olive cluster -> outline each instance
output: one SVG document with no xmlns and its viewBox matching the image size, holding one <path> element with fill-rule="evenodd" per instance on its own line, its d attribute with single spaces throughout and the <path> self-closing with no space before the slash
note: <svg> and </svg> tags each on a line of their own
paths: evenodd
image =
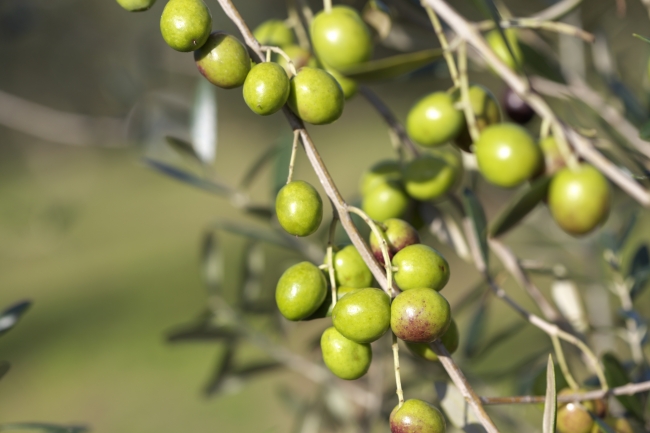
<svg viewBox="0 0 650 433">
<path fill-rule="evenodd" d="M 559 433 L 597 433 L 603 430 L 594 420 L 591 414 L 602 419 L 611 429 L 617 433 L 633 433 L 634 429 L 627 419 L 608 416 L 608 407 L 606 399 L 599 399 L 588 401 L 563 403 L 558 406 L 556 426 Z M 569 388 L 565 388 L 557 394 L 564 395 L 587 392 L 582 390 L 575 391 Z"/>
<path fill-rule="evenodd" d="M 406 220 L 388 219 L 383 222 L 381 234 L 384 239 L 393 268 L 395 281 L 402 290 L 393 300 L 382 290 L 372 287 L 373 279 L 371 272 L 355 247 L 350 245 L 341 248 L 333 254 L 331 264 L 326 260 L 322 267 L 309 262 L 301 262 L 287 269 L 279 279 L 276 289 L 276 302 L 281 315 L 292 321 L 311 320 L 331 317 L 333 326 L 324 330 L 320 342 L 324 363 L 338 377 L 348 380 L 358 379 L 367 373 L 372 360 L 371 343 L 383 336 L 390 328 L 395 335 L 404 341 L 412 353 L 427 360 L 438 361 L 437 357 L 428 344 L 439 338 L 450 353 L 457 349 L 459 337 L 456 325 L 452 318 L 449 303 L 439 292 L 449 281 L 449 266 L 443 256 L 432 248 L 420 243 L 418 232 Z M 299 236 L 309 235 L 317 229 L 322 219 L 322 201 L 316 190 L 306 182 L 294 180 L 281 189 L 276 199 L 276 210 L 279 222 L 288 233 Z M 444 419 L 437 409 L 420 400 L 409 400 L 391 413 L 391 428 L 393 432 L 415 431 L 410 429 L 414 422 L 427 426 L 427 432 L 439 433 L 444 431 Z M 372 234 L 369 241 L 373 255 L 384 265 L 382 241 Z M 327 273 L 331 265 L 336 285 L 336 303 L 329 295 Z"/>
</svg>

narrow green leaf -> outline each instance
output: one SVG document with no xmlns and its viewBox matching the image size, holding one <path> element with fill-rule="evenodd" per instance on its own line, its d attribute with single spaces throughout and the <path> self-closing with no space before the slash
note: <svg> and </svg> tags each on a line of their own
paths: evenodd
<svg viewBox="0 0 650 433">
<path fill-rule="evenodd" d="M 554 363 L 551 355 L 549 354 L 546 377 L 546 393 L 543 418 L 543 433 L 555 433 L 557 406 L 557 395 Z"/>
<path fill-rule="evenodd" d="M 610 388 L 613 388 L 629 384 L 631 381 L 627 372 L 615 355 L 611 353 L 607 353 L 601 356 L 604 367 L 607 384 Z M 621 395 L 615 397 L 628 411 L 641 421 L 643 421 L 643 405 L 638 395 Z"/>
<path fill-rule="evenodd" d="M 196 153 L 192 144 L 182 139 L 173 136 L 167 135 L 165 138 L 166 142 L 178 153 L 184 156 L 189 156 L 195 161 L 200 163 L 201 161 L 200 157 Z"/>
<path fill-rule="evenodd" d="M 64 426 L 52 424 L 32 422 L 26 423 L 18 423 L 0 424 L 0 431 L 23 430 L 41 431 L 51 433 L 84 433 L 90 430 L 84 426 Z"/>
<path fill-rule="evenodd" d="M 647 39 L 649 38 L 643 36 L 636 33 L 633 33 L 633 37 L 635 37 L 647 43 L 650 43 L 650 39 Z"/>
<path fill-rule="evenodd" d="M 482 257 L 487 270 L 488 267 L 488 255 L 487 230 L 487 223 L 484 210 L 480 202 L 474 193 L 466 187 L 463 192 L 463 204 L 465 211 L 472 224 L 472 227 L 478 243 L 479 251 Z"/>
<path fill-rule="evenodd" d="M 256 228 L 248 224 L 240 224 L 225 220 L 217 220 L 210 225 L 213 230 L 223 230 L 231 233 L 240 235 L 252 239 L 266 242 L 283 247 L 292 248 L 292 244 L 287 239 L 271 229 L 266 229 Z"/>
<path fill-rule="evenodd" d="M 214 231 L 209 231 L 204 234 L 201 250 L 201 261 L 204 281 L 209 292 L 215 294 L 219 293 L 222 285 L 224 270 L 224 257 L 220 247 L 218 239 Z"/>
<path fill-rule="evenodd" d="M 474 357 L 479 351 L 479 349 L 485 339 L 485 335 L 487 327 L 488 314 L 487 301 L 488 298 L 484 297 L 474 313 L 465 338 L 464 337 L 465 343 L 463 347 L 463 351 L 468 358 Z"/>
<path fill-rule="evenodd" d="M 442 50 L 438 49 L 428 49 L 426 50 L 393 56 L 376 60 L 372 60 L 338 71 L 345 76 L 352 79 L 364 82 L 378 80 L 389 80 L 417 70 L 432 63 L 442 57 Z"/>
<path fill-rule="evenodd" d="M 6 361 L 0 361 L 0 380 L 7 374 L 10 369 L 10 363 Z"/>
<path fill-rule="evenodd" d="M 492 350 L 496 349 L 499 345 L 520 332 L 524 329 L 517 323 L 515 323 L 509 326 L 486 339 L 483 339 L 483 341 L 473 354 L 472 357 L 484 356 Z"/>
<path fill-rule="evenodd" d="M 204 179 L 180 169 L 169 165 L 163 162 L 144 157 L 141 162 L 157 171 L 175 179 L 214 194 L 222 196 L 230 197 L 233 192 L 232 188 L 225 184 L 212 180 Z"/>
<path fill-rule="evenodd" d="M 649 141 L 650 141 L 650 121 L 645 123 L 644 123 L 639 130 L 639 136 L 642 140 Z"/>
<path fill-rule="evenodd" d="M 232 370 L 237 343 L 237 337 L 229 340 L 224 352 L 220 355 L 213 373 L 204 388 L 204 394 L 207 396 L 211 396 L 216 394 L 223 389 L 222 388 L 226 379 Z"/>
<path fill-rule="evenodd" d="M 630 293 L 631 298 L 634 299 L 640 295 L 650 279 L 650 251 L 647 244 L 642 244 L 636 251 L 633 257 L 628 274 L 628 277 L 632 278 L 633 284 Z"/>
<path fill-rule="evenodd" d="M 495 28 L 499 33 L 512 59 L 516 66 L 517 71 L 521 69 L 521 65 L 519 61 L 515 55 L 512 47 L 508 39 L 505 34 L 504 30 L 501 26 L 501 16 L 496 6 L 492 0 L 481 0 L 485 4 L 485 8 L 488 12 L 490 19 L 494 22 Z"/>
<path fill-rule="evenodd" d="M 555 82 L 564 83 L 565 79 L 560 66 L 556 59 L 548 56 L 538 50 L 534 47 L 522 41 L 519 41 L 519 45 L 524 59 L 524 65 L 535 73 Z"/>
<path fill-rule="evenodd" d="M 624 247 L 628 240 L 630 235 L 635 227 L 638 219 L 639 213 L 638 211 L 634 211 L 625 222 L 617 234 L 616 239 L 616 245 L 615 250 L 620 250 Z"/>
<path fill-rule="evenodd" d="M 599 428 L 599 431 L 603 433 L 617 433 L 615 430 L 602 419 L 598 417 L 594 414 L 591 412 L 589 412 L 590 415 Z"/>
<path fill-rule="evenodd" d="M 193 148 L 201 161 L 206 164 L 214 162 L 216 157 L 217 141 L 217 108 L 216 89 L 211 83 L 204 79 L 199 79 L 197 85 L 191 116 L 191 131 Z"/>
<path fill-rule="evenodd" d="M 239 367 L 232 372 L 241 378 L 248 378 L 255 375 L 260 374 L 266 373 L 277 369 L 283 367 L 282 363 L 275 361 L 268 361 L 250 365 L 245 367 Z"/>
<path fill-rule="evenodd" d="M 21 301 L 9 307 L 0 314 L 0 336 L 7 332 L 15 326 L 26 311 L 31 307 L 32 301 L 27 300 Z"/>
<path fill-rule="evenodd" d="M 525 217 L 546 197 L 550 183 L 552 177 L 544 176 L 530 183 L 530 186 L 519 191 L 500 214 L 496 217 L 490 228 L 490 237 L 496 237 L 501 236 L 515 226 Z"/>
<path fill-rule="evenodd" d="M 252 164 L 242 179 L 240 186 L 241 189 L 247 189 L 251 184 L 267 163 L 269 163 L 279 153 L 279 149 L 278 145 L 274 145 L 270 147 L 260 155 L 256 161 Z"/>
</svg>

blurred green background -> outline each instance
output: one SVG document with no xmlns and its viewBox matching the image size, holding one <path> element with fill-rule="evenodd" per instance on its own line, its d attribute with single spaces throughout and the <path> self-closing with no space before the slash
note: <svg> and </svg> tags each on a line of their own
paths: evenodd
<svg viewBox="0 0 650 433">
<path fill-rule="evenodd" d="M 206 294 L 201 276 L 199 244 L 206 225 L 220 217 L 248 221 L 225 200 L 185 186 L 147 169 L 139 160 L 145 154 L 159 154 L 164 133 L 187 130 L 189 110 L 199 77 L 190 54 L 177 53 L 166 47 L 157 28 L 164 1 L 160 0 L 148 13 L 128 14 L 112 0 L 1 0 L 0 5 L 0 90 L 60 111 L 119 119 L 131 118 L 130 127 L 140 132 L 100 138 L 107 145 L 132 144 L 123 148 L 61 145 L 0 125 L 0 306 L 29 298 L 35 303 L 16 329 L 0 340 L 0 358 L 10 360 L 13 369 L 0 383 L 0 422 L 34 421 L 89 425 L 95 433 L 191 431 L 288 432 L 292 424 L 291 414 L 278 398 L 280 384 L 300 391 L 309 390 L 300 376 L 282 371 L 260 376 L 236 392 L 207 399 L 200 392 L 222 348 L 220 344 L 166 344 L 164 334 L 179 324 L 190 321 L 205 308 Z M 348 103 L 343 117 L 333 126 L 311 128 L 315 142 L 345 198 L 355 198 L 358 176 L 375 161 L 391 156 L 391 143 L 381 120 L 359 96 Z M 217 90 L 219 122 L 216 174 L 231 185 L 239 181 L 252 160 L 288 131 L 281 114 L 261 119 L 247 109 L 238 90 Z M 647 47 L 629 35 L 647 29 L 648 18 L 639 2 L 629 2 L 626 20 L 616 17 L 613 1 L 590 1 L 584 18 L 590 31 L 600 29 L 611 38 L 622 78 L 641 93 L 647 55 Z M 439 67 L 416 78 L 373 86 L 402 120 L 411 104 L 425 92 L 449 87 Z M 590 248 L 590 240 L 574 241 L 543 221 L 548 212 L 541 208 L 531 222 L 547 237 L 566 244 L 564 252 L 582 272 L 593 268 L 600 258 Z M 285 18 L 284 2 L 273 0 L 237 0 L 237 6 L 252 27 L 268 18 Z M 443 248 L 452 266 L 452 279 L 445 294 L 453 305 L 479 277 Z M 536 350 L 549 343 L 539 332 L 528 329 L 484 365 L 504 367 L 503 352 Z M 235 291 L 241 281 L 236 268 L 245 242 L 235 236 L 224 236 L 222 244 L 227 254 L 226 287 Z M 485 203 L 491 216 L 510 194 L 485 186 Z M 214 28 L 235 31 L 214 0 L 210 1 Z M 543 1 L 507 2 L 521 16 L 545 7 Z M 496 304 L 497 329 L 520 320 Z M 560 260 L 553 246 L 538 245 L 535 258 Z M 297 177 L 317 183 L 302 155 L 298 160 Z M 522 251 L 536 239 L 528 232 L 510 239 Z M 488 73 L 477 79 L 500 94 L 504 87 Z M 438 44 L 430 34 L 414 29 L 420 47 Z M 510 417 L 525 413 L 539 418 L 534 408 L 503 408 Z M 256 198 L 269 201 L 268 185 L 263 181 L 256 183 Z M 515 297 L 531 308 L 527 298 L 508 283 Z M 38 127 L 40 116 L 21 120 Z M 505 384 L 501 391 L 515 393 L 514 384 Z M 458 7 L 471 12 L 468 3 Z"/>
</svg>

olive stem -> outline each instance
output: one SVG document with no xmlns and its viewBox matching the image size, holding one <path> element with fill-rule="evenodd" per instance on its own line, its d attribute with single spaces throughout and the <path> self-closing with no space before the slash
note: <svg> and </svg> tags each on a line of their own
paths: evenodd
<svg viewBox="0 0 650 433">
<path fill-rule="evenodd" d="M 579 385 L 578 385 L 570 371 L 566 361 L 561 343 L 556 335 L 552 335 L 551 338 L 553 345 L 558 361 L 561 370 L 571 389 L 575 391 L 579 390 Z"/>
<path fill-rule="evenodd" d="M 549 136 L 551 124 L 548 118 L 543 118 L 541 123 L 540 130 L 540 138 L 543 139 L 547 138 Z"/>
<path fill-rule="evenodd" d="M 332 8 L 332 0 L 323 0 L 323 4 L 325 13 L 330 13 Z"/>
<path fill-rule="evenodd" d="M 421 5 L 425 8 L 441 46 L 446 63 L 453 83 L 456 88 L 460 85 L 458 71 L 453 56 L 449 48 L 449 44 L 442 28 L 442 26 L 434 10 L 423 4 Z"/>
<path fill-rule="evenodd" d="M 292 181 L 297 150 L 298 144 L 300 137 L 299 131 L 294 131 L 294 136 L 292 146 L 292 150 L 288 170 L 288 174 L 286 184 L 288 184 Z"/>
<path fill-rule="evenodd" d="M 266 61 L 269 62 L 270 60 L 270 52 L 274 52 L 282 56 L 287 62 L 289 69 L 294 77 L 297 73 L 296 68 L 291 59 L 281 48 L 274 46 L 262 46 L 259 48 L 263 51 L 266 51 Z"/>
<path fill-rule="evenodd" d="M 462 103 L 466 121 L 473 144 L 479 139 L 479 132 L 474 111 L 471 102 L 469 94 L 469 89 L 467 65 L 467 46 L 465 41 L 462 40 L 458 48 L 458 58 L 460 73 L 460 86 Z"/>
<path fill-rule="evenodd" d="M 334 265 L 333 256 L 333 246 L 338 218 L 336 211 L 333 211 L 333 215 L 332 220 L 330 224 L 328 240 L 327 253 L 327 265 L 328 273 L 330 281 L 331 288 L 332 304 L 332 309 L 336 304 L 338 299 L 337 292 L 337 286 L 336 282 Z"/>
<path fill-rule="evenodd" d="M 298 40 L 299 46 L 303 49 L 309 51 L 311 47 L 306 29 L 302 22 L 296 6 L 296 0 L 287 0 L 287 8 L 289 17 L 288 20 L 295 33 Z"/>
<path fill-rule="evenodd" d="M 404 402 L 404 398 L 402 386 L 401 382 L 401 378 L 399 360 L 399 350 L 397 336 L 391 332 L 392 336 L 392 347 L 394 364 L 394 368 L 396 383 L 396 393 L 398 397 L 398 407 L 401 408 Z"/>
</svg>

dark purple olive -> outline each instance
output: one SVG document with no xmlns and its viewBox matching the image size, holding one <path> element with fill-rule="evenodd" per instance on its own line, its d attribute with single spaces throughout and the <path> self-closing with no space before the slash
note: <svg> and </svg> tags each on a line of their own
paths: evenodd
<svg viewBox="0 0 650 433">
<path fill-rule="evenodd" d="M 519 124 L 524 124 L 530 121 L 535 116 L 535 111 L 518 96 L 512 89 L 508 88 L 503 97 L 503 106 L 509 118 Z"/>
</svg>

